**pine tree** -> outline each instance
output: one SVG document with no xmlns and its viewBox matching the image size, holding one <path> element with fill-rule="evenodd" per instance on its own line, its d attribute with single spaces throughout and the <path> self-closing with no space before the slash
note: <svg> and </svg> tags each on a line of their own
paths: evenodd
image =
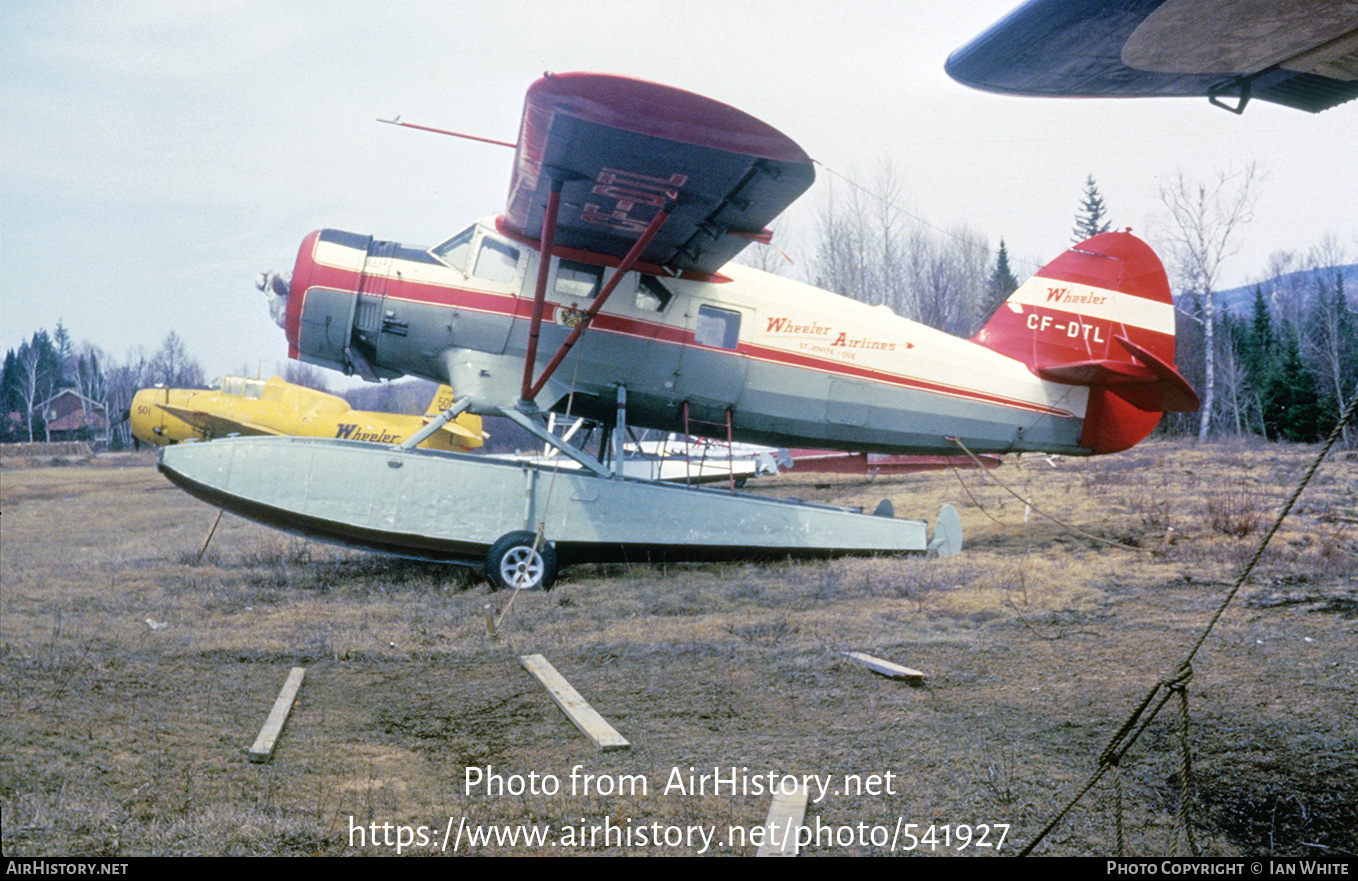
<svg viewBox="0 0 1358 881">
<path fill-rule="evenodd" d="M 1073 242 L 1077 244 L 1092 236 L 1106 232 L 1110 229 L 1110 223 L 1103 219 L 1107 212 L 1106 205 L 1091 174 L 1087 179 L 1083 198 L 1073 231 Z"/>
<path fill-rule="evenodd" d="M 983 325 L 994 312 L 1020 285 L 1011 270 L 1006 245 L 1001 237 L 995 266 L 986 282 L 985 301 L 980 320 Z"/>
<path fill-rule="evenodd" d="M 1317 381 L 1314 373 L 1303 364 L 1297 338 L 1292 333 L 1285 333 L 1281 341 L 1277 367 L 1269 378 L 1263 394 L 1263 412 L 1266 435 L 1272 440 L 1283 439 L 1289 441 L 1315 443 L 1325 430 L 1325 409 L 1317 394 Z"/>
<path fill-rule="evenodd" d="M 21 366 L 16 351 L 10 348 L 6 354 L 0 376 L 0 416 L 3 416 L 3 423 L 0 423 L 0 439 L 6 442 L 15 441 L 20 439 L 15 430 L 18 426 L 11 424 L 10 413 L 22 414 L 24 410 L 24 402 L 22 392 Z"/>
<path fill-rule="evenodd" d="M 1273 356 L 1276 340 L 1271 314 L 1261 286 L 1256 286 L 1249 340 L 1249 351 L 1254 362 L 1250 367 L 1258 369 L 1260 376 Z"/>
<path fill-rule="evenodd" d="M 1264 389 L 1276 367 L 1278 355 L 1278 339 L 1269 307 L 1261 287 L 1256 286 L 1251 319 L 1242 323 L 1238 344 L 1252 386 L 1257 390 Z"/>
</svg>

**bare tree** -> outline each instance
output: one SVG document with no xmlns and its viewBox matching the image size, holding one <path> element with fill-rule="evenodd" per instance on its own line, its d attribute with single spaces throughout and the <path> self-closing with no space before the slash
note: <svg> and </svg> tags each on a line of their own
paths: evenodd
<svg viewBox="0 0 1358 881">
<path fill-rule="evenodd" d="M 1198 433 L 1199 442 L 1209 436 L 1217 403 L 1216 388 L 1217 383 L 1215 330 L 1218 324 L 1217 290 L 1223 265 L 1238 249 L 1240 229 L 1250 221 L 1262 175 L 1256 164 L 1251 163 L 1238 170 L 1219 172 L 1215 181 L 1192 183 L 1181 173 L 1161 187 L 1160 198 L 1170 215 L 1164 232 L 1171 246 L 1177 273 L 1186 292 L 1198 295 L 1202 304 L 1202 325 L 1204 333 L 1204 393 Z"/>
<path fill-rule="evenodd" d="M 122 414 L 130 411 L 132 400 L 138 390 L 153 385 L 151 365 L 143 347 L 139 347 L 134 351 L 129 351 L 124 363 L 114 364 L 107 369 L 105 403 L 106 411 L 114 421 L 113 434 L 122 446 L 132 445 L 133 441 L 129 420 L 120 418 Z"/>
<path fill-rule="evenodd" d="M 37 406 L 57 392 L 63 383 L 63 373 L 60 358 L 46 330 L 36 331 L 30 342 L 21 343 L 17 353 L 17 365 L 20 371 L 17 388 L 25 407 L 25 415 L 28 425 L 28 440 L 34 442 L 33 423 Z M 45 430 L 47 420 L 45 414 L 42 416 Z"/>
<path fill-rule="evenodd" d="M 24 342 L 18 350 L 18 364 L 21 370 L 19 390 L 25 407 L 25 413 L 29 443 L 34 442 L 33 425 L 33 411 L 41 396 L 40 390 L 42 379 L 40 367 L 41 354 L 38 347 Z"/>
<path fill-rule="evenodd" d="M 150 361 L 151 379 L 152 383 L 162 383 L 170 388 L 197 387 L 203 385 L 203 377 L 201 367 L 188 353 L 183 340 L 172 330 L 167 335 L 160 349 Z"/>
<path fill-rule="evenodd" d="M 816 255 L 807 281 L 872 305 L 885 305 L 902 316 L 954 333 L 967 333 L 983 306 L 990 255 L 986 238 L 965 227 L 943 232 L 908 214 L 898 206 L 902 200 L 902 177 L 890 160 L 882 160 L 875 173 L 872 192 L 851 184 L 846 195 L 842 189 L 828 188 L 818 217 Z"/>
<path fill-rule="evenodd" d="M 1322 394 L 1326 398 L 1332 398 L 1336 419 L 1342 414 L 1350 398 L 1358 392 L 1358 326 L 1345 289 L 1343 268 L 1345 261 L 1344 248 L 1334 236 L 1326 236 L 1308 255 L 1308 287 L 1313 288 L 1303 342 L 1304 360 L 1314 363 Z M 1352 446 L 1354 429 L 1346 425 L 1344 432 L 1345 447 Z"/>
<path fill-rule="evenodd" d="M 1276 251 L 1269 255 L 1263 287 L 1272 313 L 1279 321 L 1295 329 L 1299 328 L 1303 322 L 1305 307 L 1299 272 L 1303 269 L 1302 261 L 1294 251 Z"/>
<path fill-rule="evenodd" d="M 878 164 L 873 183 L 875 193 L 874 232 L 877 240 L 874 293 L 870 303 L 885 305 L 897 311 L 909 296 L 908 283 L 903 269 L 908 225 L 903 211 L 898 207 L 904 198 L 904 182 L 901 172 L 889 158 L 883 157 Z"/>
<path fill-rule="evenodd" d="M 964 334 L 973 326 L 984 303 L 989 250 L 984 237 L 964 227 L 957 227 L 945 236 L 933 237 L 918 236 L 912 242 L 910 265 L 914 302 L 910 317 L 927 325 L 955 334 Z"/>
<path fill-rule="evenodd" d="M 327 373 L 314 365 L 294 360 L 290 360 L 281 366 L 276 364 L 276 372 L 282 373 L 282 378 L 288 383 L 327 393 L 331 392 L 327 384 Z"/>
<path fill-rule="evenodd" d="M 1221 406 L 1217 424 L 1219 428 L 1227 428 L 1238 436 L 1253 430 L 1258 421 L 1254 417 L 1258 410 L 1258 396 L 1251 386 L 1249 373 L 1239 351 L 1235 337 L 1239 335 L 1239 323 L 1227 323 L 1227 329 L 1236 328 L 1236 332 L 1223 334 L 1218 338 L 1217 367 L 1217 378 L 1220 385 Z"/>
<path fill-rule="evenodd" d="M 860 190 L 850 186 L 846 194 L 830 180 L 817 218 L 816 247 L 810 270 L 810 280 L 819 287 L 870 303 L 868 268 L 872 261 L 869 242 L 871 235 L 866 208 Z"/>
</svg>

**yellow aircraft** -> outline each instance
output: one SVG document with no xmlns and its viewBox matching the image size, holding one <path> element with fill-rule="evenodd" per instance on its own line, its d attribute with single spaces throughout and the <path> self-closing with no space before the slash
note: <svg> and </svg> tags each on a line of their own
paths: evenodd
<svg viewBox="0 0 1358 881">
<path fill-rule="evenodd" d="M 209 389 L 172 389 L 161 387 L 140 390 L 134 397 L 129 415 L 133 434 L 140 440 L 160 447 L 186 440 L 207 440 L 235 435 L 284 435 L 324 437 L 392 444 L 400 443 L 453 404 L 453 391 L 446 385 L 439 388 L 425 416 L 417 416 L 353 410 L 343 398 L 288 383 L 276 376 L 267 380 L 225 377 Z M 481 417 L 465 413 L 422 442 L 419 447 L 466 452 L 483 445 Z"/>
</svg>

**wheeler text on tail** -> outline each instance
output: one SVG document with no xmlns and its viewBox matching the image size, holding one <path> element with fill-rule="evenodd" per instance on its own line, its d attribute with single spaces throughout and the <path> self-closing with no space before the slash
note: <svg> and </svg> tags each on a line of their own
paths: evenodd
<svg viewBox="0 0 1358 881">
<path fill-rule="evenodd" d="M 767 225 L 814 181 L 813 162 L 793 141 L 769 126 L 722 103 L 665 86 L 603 74 L 562 74 L 539 79 L 527 92 L 505 213 L 473 224 L 430 249 L 325 229 L 305 237 L 289 279 L 275 276 L 264 286 L 294 358 L 375 380 L 413 374 L 455 387 L 459 402 L 444 415 L 500 413 L 530 427 L 548 410 L 619 426 L 630 425 L 779 446 L 913 454 L 956 454 L 958 441 L 976 453 L 1031 451 L 1084 455 L 1125 450 L 1150 433 L 1163 412 L 1195 409 L 1197 396 L 1174 368 L 1174 314 L 1164 270 L 1150 248 L 1127 232 L 1098 235 L 1056 258 L 1016 292 L 974 339 L 962 339 L 823 290 L 728 262 L 748 244 L 768 239 Z M 545 527 L 546 537 L 587 559 L 623 545 L 656 549 L 664 536 L 632 543 L 625 534 L 568 538 Z M 347 541 L 314 510 L 288 519 Z M 413 528 L 426 545 L 432 524 Z"/>
</svg>

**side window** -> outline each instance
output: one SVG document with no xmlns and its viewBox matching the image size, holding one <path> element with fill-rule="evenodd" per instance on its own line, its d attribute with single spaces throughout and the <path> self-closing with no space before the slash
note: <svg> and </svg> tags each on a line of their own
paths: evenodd
<svg viewBox="0 0 1358 881">
<path fill-rule="evenodd" d="M 602 285 L 603 267 L 563 259 L 559 259 L 554 286 L 554 292 L 564 298 L 591 299 L 598 293 Z"/>
<path fill-rule="evenodd" d="M 635 303 L 637 310 L 663 312 L 669 304 L 672 294 L 654 276 L 640 275 L 638 281 Z"/>
<path fill-rule="evenodd" d="M 430 249 L 430 254 L 447 266 L 464 274 L 466 273 L 466 266 L 475 226 L 468 228 L 452 238 Z"/>
<path fill-rule="evenodd" d="M 475 277 L 499 284 L 511 284 L 514 280 L 519 257 L 519 249 L 504 242 L 488 237 L 483 237 L 477 254 L 473 273 Z"/>
<path fill-rule="evenodd" d="M 737 349 L 741 314 L 737 312 L 705 305 L 700 305 L 694 332 L 696 342 L 703 345 L 733 350 Z"/>
</svg>

